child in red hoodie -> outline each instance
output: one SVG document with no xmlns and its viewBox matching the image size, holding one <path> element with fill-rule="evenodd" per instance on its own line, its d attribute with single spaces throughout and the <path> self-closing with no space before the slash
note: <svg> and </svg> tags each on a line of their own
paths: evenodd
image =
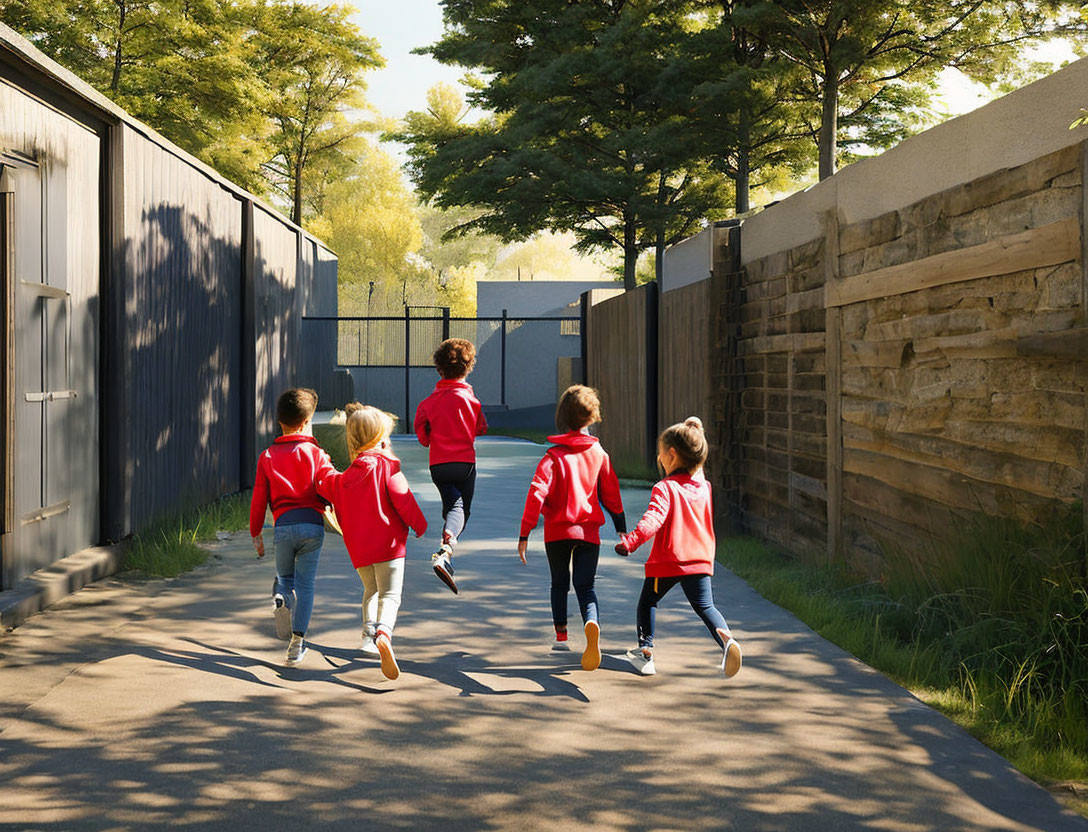
<svg viewBox="0 0 1088 832">
<path fill-rule="evenodd" d="M 353 403 L 347 406 L 346 440 L 353 463 L 344 473 L 331 472 L 317 481 L 318 492 L 331 501 L 339 520 L 350 559 L 363 584 L 363 653 L 380 656 L 382 673 L 389 679 L 397 679 L 399 671 L 391 640 L 401 600 L 407 536 L 410 526 L 420 538 L 426 530 L 427 524 L 400 468 L 400 462 L 391 455 L 389 440 L 394 424 L 392 416 L 376 408 Z"/>
<path fill-rule="evenodd" d="M 689 602 L 722 650 L 720 669 L 727 678 L 739 672 L 742 661 L 741 650 L 720 611 L 714 606 L 711 581 L 714 566 L 715 546 L 710 486 L 701 472 L 709 451 L 701 421 L 696 417 L 689 417 L 685 422 L 672 425 L 658 439 L 658 461 L 667 475 L 653 487 L 649 507 L 633 532 L 622 536 L 616 552 L 625 556 L 652 537 L 655 541 L 645 567 L 646 576 L 637 608 L 638 648 L 627 652 L 628 659 L 642 675 L 652 675 L 656 672 L 653 660 L 655 613 L 658 602 L 675 584 L 680 584 Z"/>
<path fill-rule="evenodd" d="M 251 502 L 250 530 L 258 557 L 264 557 L 265 551 L 262 533 L 267 507 L 270 502 L 275 522 L 274 545 L 277 574 L 273 587 L 273 607 L 277 636 L 289 640 L 286 659 L 288 664 L 296 664 L 305 654 L 304 638 L 313 609 L 315 580 L 324 536 L 323 513 L 325 505 L 316 492 L 315 480 L 334 469 L 328 456 L 313 438 L 310 426 L 317 404 L 317 393 L 308 389 L 292 389 L 282 393 L 277 402 L 277 417 L 282 433 L 259 457 Z"/>
<path fill-rule="evenodd" d="M 608 510 L 619 533 L 627 532 L 617 477 L 608 456 L 596 438 L 586 432 L 589 426 L 600 421 L 600 403 L 595 389 L 576 384 L 566 390 L 557 406 L 556 425 L 563 434 L 547 437 L 552 444 L 538 465 L 527 496 L 517 552 L 525 564 L 528 536 L 543 512 L 545 548 L 551 573 L 551 606 L 556 635 L 553 650 L 567 650 L 567 599 L 572 579 L 584 626 L 586 643 L 581 662 L 584 670 L 595 670 L 601 662 L 598 606 L 594 588 L 595 575 L 599 557 L 600 528 L 604 521 L 601 503 Z"/>
<path fill-rule="evenodd" d="M 429 460 L 432 479 L 440 493 L 442 501 L 443 533 L 441 546 L 432 556 L 432 566 L 437 576 L 457 595 L 458 591 L 452 564 L 453 551 L 470 515 L 476 477 L 475 437 L 486 433 L 487 427 L 480 402 L 475 397 L 471 386 L 464 380 L 474 367 L 476 355 L 475 346 L 467 339 L 451 338 L 441 343 L 432 358 L 441 378 L 432 393 L 418 405 L 415 417 L 414 427 L 420 443 L 430 449 Z"/>
</svg>

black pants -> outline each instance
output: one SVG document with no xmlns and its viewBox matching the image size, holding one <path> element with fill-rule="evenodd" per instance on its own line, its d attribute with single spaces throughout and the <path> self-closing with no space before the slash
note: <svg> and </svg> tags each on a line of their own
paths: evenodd
<svg viewBox="0 0 1088 832">
<path fill-rule="evenodd" d="M 594 588 L 596 570 L 599 558 L 599 544 L 592 544 L 577 540 L 564 540 L 544 543 L 551 574 L 551 605 L 554 624 L 558 627 L 565 627 L 567 623 L 567 600 L 572 580 L 583 621 L 599 621 L 597 599 Z"/>
<path fill-rule="evenodd" d="M 675 585 L 680 584 L 692 608 L 704 623 L 712 636 L 719 646 L 724 646 L 717 630 L 729 631 L 726 621 L 719 610 L 714 606 L 711 576 L 706 574 L 657 578 L 645 577 L 637 608 L 637 632 L 639 646 L 653 647 L 655 626 L 656 608 L 659 602 Z"/>
<path fill-rule="evenodd" d="M 442 504 L 443 529 L 454 539 L 459 538 L 469 518 L 476 480 L 476 463 L 450 462 L 430 466 L 432 480 L 440 492 Z"/>
</svg>

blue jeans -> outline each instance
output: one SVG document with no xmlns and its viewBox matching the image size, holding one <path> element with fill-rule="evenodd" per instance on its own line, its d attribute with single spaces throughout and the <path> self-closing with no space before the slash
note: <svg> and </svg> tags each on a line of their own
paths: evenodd
<svg viewBox="0 0 1088 832">
<path fill-rule="evenodd" d="M 274 533 L 274 546 L 277 574 L 274 584 L 273 593 L 282 595 L 292 611 L 292 632 L 299 635 L 305 635 L 312 614 L 315 582 L 324 534 L 323 526 L 307 523 L 276 526 Z"/>
<path fill-rule="evenodd" d="M 721 612 L 714 606 L 712 588 L 711 576 L 706 574 L 655 578 L 646 577 L 638 603 L 637 612 L 637 625 L 638 643 L 640 647 L 653 647 L 656 609 L 658 603 L 665 594 L 679 582 L 691 606 L 707 627 L 711 635 L 721 648 L 724 644 L 717 632 L 719 628 L 728 632 L 729 628 Z"/>
<path fill-rule="evenodd" d="M 583 622 L 599 620 L 597 599 L 594 588 L 596 570 L 599 558 L 599 544 L 592 544 L 577 540 L 563 540 L 544 543 L 551 573 L 551 603 L 553 622 L 557 628 L 567 626 L 567 600 L 571 582 L 573 584 Z"/>
</svg>

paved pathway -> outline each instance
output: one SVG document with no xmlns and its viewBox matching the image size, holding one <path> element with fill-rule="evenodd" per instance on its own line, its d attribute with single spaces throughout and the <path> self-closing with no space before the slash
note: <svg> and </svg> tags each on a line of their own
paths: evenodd
<svg viewBox="0 0 1088 832">
<path fill-rule="evenodd" d="M 513 554 L 518 517 L 539 446 L 513 440 L 482 441 L 478 503 L 456 565 L 464 593 L 455 599 L 430 573 L 427 554 L 436 534 L 410 545 L 405 597 L 396 639 L 403 675 L 392 684 L 358 653 L 360 588 L 339 539 L 330 539 L 323 556 L 309 658 L 299 668 L 285 668 L 266 605 L 273 562 L 254 560 L 245 534 L 218 546 L 214 564 L 174 581 L 108 580 L 88 588 L 0 639 L 0 828 L 115 829 L 169 824 L 182 829 L 343 829 L 812 830 L 1088 830 L 1088 826 L 962 731 L 723 572 L 715 579 L 716 598 L 747 651 L 743 672 L 728 683 L 715 674 L 716 648 L 676 590 L 659 615 L 658 677 L 640 678 L 618 657 L 631 643 L 641 562 L 604 555 L 599 573 L 605 661 L 593 674 L 580 670 L 577 653 L 552 655 L 546 564 L 538 535 L 525 568 Z M 429 519 L 439 508 L 421 450 L 406 441 L 396 446 Z M 631 518 L 643 508 L 649 492 L 634 490 L 624 494 Z"/>
</svg>

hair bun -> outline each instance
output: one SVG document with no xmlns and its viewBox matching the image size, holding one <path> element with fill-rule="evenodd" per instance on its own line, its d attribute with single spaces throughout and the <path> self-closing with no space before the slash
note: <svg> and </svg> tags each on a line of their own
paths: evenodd
<svg viewBox="0 0 1088 832">
<path fill-rule="evenodd" d="M 698 417 L 694 416 L 687 417 L 684 422 L 684 425 L 691 428 L 695 428 L 701 431 L 704 429 L 702 421 Z"/>
<path fill-rule="evenodd" d="M 355 413 L 363 409 L 364 405 L 357 401 L 349 403 L 344 406 L 344 411 L 347 417 L 349 417 Z"/>
</svg>

